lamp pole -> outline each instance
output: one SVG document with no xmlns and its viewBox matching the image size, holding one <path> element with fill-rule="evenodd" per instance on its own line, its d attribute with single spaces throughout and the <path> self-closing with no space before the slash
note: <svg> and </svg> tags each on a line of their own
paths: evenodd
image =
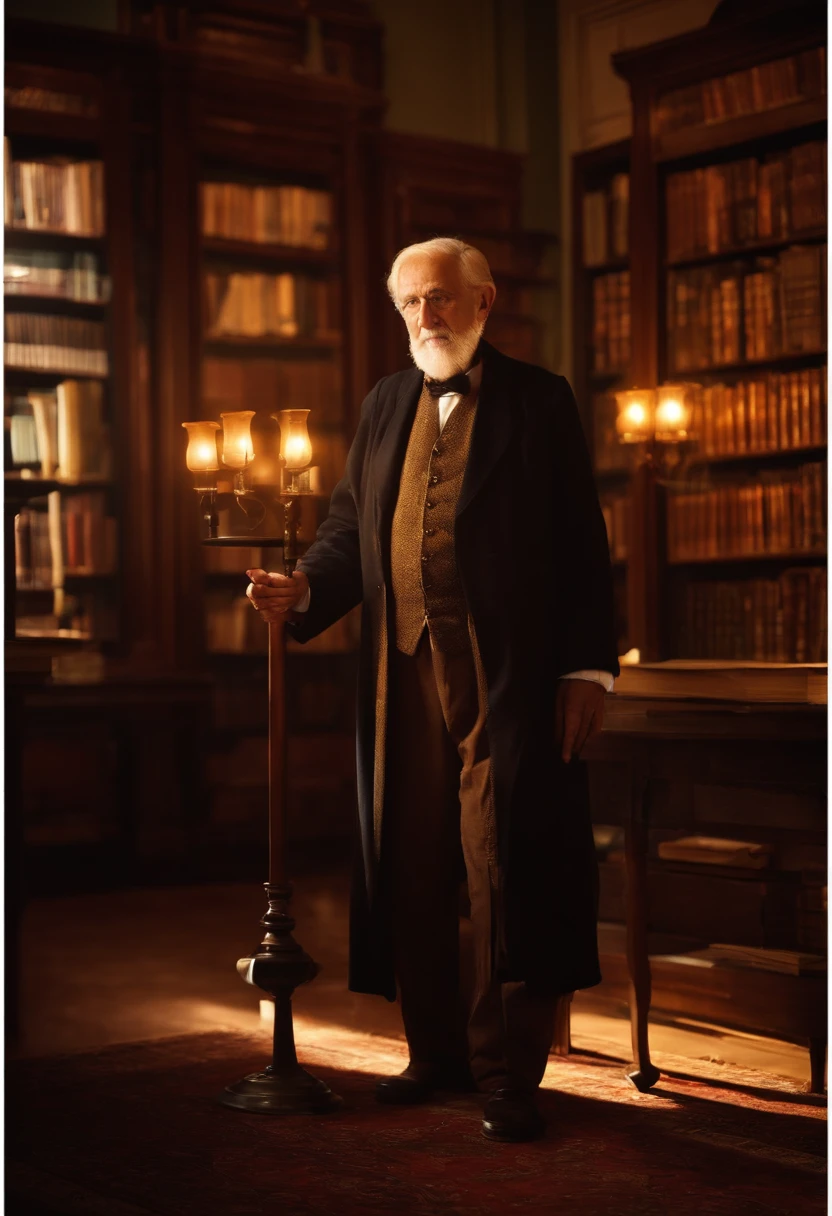
<svg viewBox="0 0 832 1216">
<path fill-rule="evenodd" d="M 322 1079 L 316 1078 L 299 1064 L 295 1047 L 291 999 L 297 986 L 312 980 L 321 968 L 294 939 L 295 922 L 289 911 L 292 889 L 286 874 L 286 817 L 288 782 L 285 695 L 285 623 L 268 622 L 268 814 L 269 842 L 268 881 L 264 884 L 268 905 L 260 923 L 265 933 L 255 954 L 238 960 L 237 971 L 242 979 L 272 996 L 275 1010 L 271 1062 L 261 1071 L 250 1074 L 225 1088 L 218 1100 L 224 1105 L 251 1112 L 270 1114 L 323 1113 L 337 1108 L 343 1102 Z M 311 451 L 305 431 L 307 411 L 284 411 L 276 417 L 281 424 L 281 488 L 276 497 L 284 509 L 284 537 L 219 537 L 215 486 L 210 488 L 208 473 L 218 470 L 215 439 L 205 447 L 206 426 L 210 438 L 218 424 L 185 424 L 190 437 L 188 466 L 192 469 L 209 533 L 204 545 L 249 546 L 253 540 L 262 546 L 282 548 L 284 572 L 291 577 L 297 561 L 297 499 L 308 487 Z M 262 489 L 252 492 L 245 477 L 253 455 L 249 430 L 251 411 L 223 415 L 223 462 L 235 470 L 235 496 L 246 511 L 261 503 Z M 203 443 L 202 455 L 192 453 L 192 444 Z M 292 442 L 297 450 L 292 468 Z"/>
</svg>

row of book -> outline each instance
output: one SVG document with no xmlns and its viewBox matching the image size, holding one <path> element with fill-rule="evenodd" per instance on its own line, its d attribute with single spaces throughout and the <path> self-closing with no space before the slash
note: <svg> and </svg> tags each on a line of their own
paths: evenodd
<svg viewBox="0 0 832 1216">
<path fill-rule="evenodd" d="M 11 398 L 6 407 L 10 444 L 9 456 L 13 468 L 29 468 L 42 477 L 77 482 L 89 478 L 107 478 L 112 475 L 110 429 L 106 419 L 103 385 L 95 380 L 64 380 L 52 391 L 34 391 Z"/>
<path fill-rule="evenodd" d="M 86 252 L 73 254 L 39 250 L 7 250 L 4 259 L 4 294 L 74 300 L 82 302 L 103 303 L 110 299 L 111 283 L 109 276 L 100 272 L 96 253 Z"/>
<path fill-rule="evenodd" d="M 91 492 L 68 495 L 56 491 L 48 496 L 48 507 L 46 511 L 24 506 L 15 518 L 15 562 L 17 586 L 22 589 L 54 589 L 63 586 L 64 576 L 108 575 L 115 572 L 117 564 L 117 521 L 107 514 L 104 494 Z"/>
<path fill-rule="evenodd" d="M 94 237 L 103 235 L 105 231 L 104 177 L 103 162 L 96 160 L 74 160 L 67 157 L 53 157 L 30 161 L 13 160 L 8 137 L 4 137 L 4 220 L 6 227 L 59 232 Z"/>
<path fill-rule="evenodd" d="M 37 313 L 6 313 L 4 319 L 5 360 L 8 365 L 39 370 L 62 371 L 95 375 L 107 375 L 109 364 L 104 324 L 100 322 L 62 316 L 50 316 Z"/>
<path fill-rule="evenodd" d="M 672 563 L 711 558 L 745 558 L 757 555 L 803 552 L 822 554 L 826 543 L 826 488 L 825 463 L 813 462 L 793 471 L 762 474 L 752 480 L 675 493 L 668 498 L 668 558 Z"/>
<path fill-rule="evenodd" d="M 660 135 L 687 127 L 719 123 L 742 115 L 758 113 L 802 100 L 808 100 L 824 97 L 826 90 L 826 64 L 825 45 L 817 47 L 743 70 L 668 92 L 660 100 L 655 113 L 655 129 Z"/>
<path fill-rule="evenodd" d="M 791 246 L 775 258 L 757 258 L 751 266 L 693 268 L 673 271 L 668 278 L 667 317 L 670 367 L 679 372 L 774 358 L 779 355 L 822 351 L 825 345 L 826 246 Z"/>
<path fill-rule="evenodd" d="M 631 520 L 631 497 L 625 494 L 604 495 L 601 500 L 602 511 L 606 527 L 611 559 L 615 561 L 626 561 L 629 555 Z"/>
<path fill-rule="evenodd" d="M 203 236 L 325 250 L 331 245 L 333 222 L 333 200 L 331 192 L 294 185 L 252 185 L 230 182 L 203 182 L 201 186 Z"/>
<path fill-rule="evenodd" d="M 678 623 L 677 652 L 692 659 L 744 659 L 763 662 L 825 662 L 827 658 L 827 570 L 819 567 L 810 569 L 793 568 L 785 571 L 776 579 L 758 579 L 735 581 L 692 581 L 680 588 L 675 619 Z"/>
<path fill-rule="evenodd" d="M 78 94 L 73 94 L 31 85 L 12 85 L 6 84 L 4 88 L 4 96 L 6 107 L 16 109 L 32 109 L 42 111 L 73 114 L 83 117 L 95 117 L 98 113 L 98 106 L 94 99 Z"/>
<path fill-rule="evenodd" d="M 630 359 L 631 336 L 630 271 L 616 273 L 599 275 L 593 281 L 592 367 L 595 372 L 604 373 L 626 369 Z"/>
<path fill-rule="evenodd" d="M 670 174 L 666 186 L 667 257 L 671 262 L 704 254 L 715 254 L 748 244 L 770 240 L 781 240 L 824 229 L 826 222 L 826 181 L 827 141 L 814 141 L 797 146 L 786 152 L 772 154 L 762 161 L 752 158 Z"/>
<path fill-rule="evenodd" d="M 825 367 L 784 373 L 769 373 L 752 380 L 706 386 L 696 394 L 693 408 L 692 429 L 699 453 L 708 456 L 764 453 L 825 444 L 826 438 L 827 375 Z"/>
<path fill-rule="evenodd" d="M 621 260 L 627 258 L 629 243 L 629 188 L 630 180 L 628 172 L 613 175 L 605 189 L 586 191 L 583 200 L 582 231 L 583 263 L 586 267 L 601 266 L 612 260 Z"/>
<path fill-rule="evenodd" d="M 77 640 L 102 642 L 115 640 L 118 635 L 118 616 L 114 600 L 96 593 L 76 593 L 70 594 L 65 592 L 55 593 L 56 604 L 51 612 L 24 613 L 17 616 L 15 633 L 17 637 L 34 638 L 64 638 Z M 53 672 L 66 669 L 69 664 L 69 655 L 52 658 Z"/>
<path fill-rule="evenodd" d="M 205 274 L 206 336 L 212 338 L 231 336 L 332 337 L 338 334 L 337 282 L 292 274 L 238 273 L 222 274 L 209 272 Z"/>
</svg>

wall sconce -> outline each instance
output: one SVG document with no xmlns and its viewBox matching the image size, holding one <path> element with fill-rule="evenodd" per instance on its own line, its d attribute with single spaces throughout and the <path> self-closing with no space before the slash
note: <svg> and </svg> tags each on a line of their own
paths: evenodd
<svg viewBox="0 0 832 1216">
<path fill-rule="evenodd" d="M 693 395 L 702 386 L 687 382 L 664 384 L 655 389 L 638 389 L 622 390 L 615 393 L 617 407 L 616 430 L 621 444 L 641 445 L 642 459 L 660 467 L 667 474 L 680 463 L 680 448 L 693 439 L 691 428 Z"/>
<path fill-rule="evenodd" d="M 274 1114 L 326 1112 L 342 1104 L 326 1083 L 310 1074 L 297 1063 L 292 1020 L 292 995 L 296 987 L 313 979 L 320 968 L 292 937 L 295 923 L 289 912 L 291 891 L 286 864 L 287 773 L 284 624 L 280 621 L 268 623 L 268 696 L 269 700 L 268 789 L 269 862 L 265 889 L 269 906 L 260 921 L 265 934 L 255 954 L 237 961 L 237 970 L 242 979 L 271 995 L 276 1005 L 271 1063 L 261 1072 L 251 1074 L 226 1088 L 219 1099 L 224 1105 L 250 1112 Z M 282 547 L 284 572 L 292 575 L 297 559 L 297 521 L 294 506 L 301 495 L 310 494 L 312 449 L 307 430 L 308 410 L 285 410 L 274 416 L 281 428 L 280 476 L 268 454 L 258 462 L 260 475 L 271 474 L 272 482 L 254 482 L 255 453 L 251 433 L 252 410 L 222 413 L 222 465 L 233 471 L 233 496 L 255 527 L 265 516 L 267 500 L 278 501 L 284 508 L 284 536 L 219 536 L 217 434 L 221 425 L 212 421 L 182 423 L 188 434 L 187 466 L 192 473 L 208 530 L 207 545 Z"/>
</svg>

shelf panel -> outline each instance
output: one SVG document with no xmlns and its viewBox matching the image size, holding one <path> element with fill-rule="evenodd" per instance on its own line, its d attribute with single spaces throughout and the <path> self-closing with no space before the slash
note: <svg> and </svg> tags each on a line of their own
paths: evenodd
<svg viewBox="0 0 832 1216">
<path fill-rule="evenodd" d="M 591 266 L 584 265 L 580 268 L 583 272 L 592 277 L 599 277 L 606 274 L 619 273 L 630 270 L 630 264 L 628 259 L 618 259 Z"/>
<path fill-rule="evenodd" d="M 744 361 L 736 363 L 684 369 L 674 369 L 667 375 L 671 377 L 688 378 L 698 375 L 718 375 L 771 370 L 787 370 L 814 365 L 827 359 L 827 350 L 818 350 L 783 354 L 768 359 Z"/>
<path fill-rule="evenodd" d="M 543 276 L 512 271 L 491 270 L 495 281 L 520 286 L 551 288 L 557 286 L 557 279 L 552 276 Z"/>
<path fill-rule="evenodd" d="M 657 161 L 672 161 L 709 153 L 717 149 L 767 140 L 772 136 L 792 130 L 824 124 L 827 118 L 826 97 L 794 103 L 758 113 L 738 116 L 719 123 L 704 125 L 656 135 L 654 139 L 654 156 Z"/>
<path fill-rule="evenodd" d="M 706 253 L 687 256 L 678 259 L 666 260 L 665 265 L 666 270 L 686 269 L 740 259 L 745 257 L 772 254 L 797 245 L 812 245 L 827 242 L 827 231 L 825 230 L 809 231 L 784 238 L 756 242 L 714 253 Z"/>
<path fill-rule="evenodd" d="M 14 473 L 6 472 L 4 476 L 4 484 L 6 497 L 18 496 L 23 493 L 32 496 L 40 496 L 54 490 L 77 490 L 81 491 L 102 488 L 108 488 L 113 484 L 109 479 L 101 477 L 92 477 L 76 480 L 72 480 L 60 478 L 24 477 Z"/>
<path fill-rule="evenodd" d="M 815 563 L 825 561 L 827 555 L 825 550 L 817 551 L 809 551 L 800 550 L 788 552 L 758 553 L 743 555 L 696 557 L 680 559 L 668 559 L 668 565 L 676 568 L 690 566 L 741 564 L 749 564 L 767 562 Z"/>
<path fill-rule="evenodd" d="M 57 370 L 38 368 L 33 368 L 17 365 L 5 364 L 6 379 L 18 384 L 27 383 L 37 386 L 52 387 L 64 380 L 70 379 L 77 380 L 109 380 L 109 373 L 96 373 L 65 369 Z"/>
<path fill-rule="evenodd" d="M 45 248 L 78 252 L 92 249 L 101 251 L 106 247 L 106 236 L 102 234 L 81 235 L 48 229 L 31 229 L 6 226 L 4 230 L 5 249 L 34 249 Z"/>
<path fill-rule="evenodd" d="M 331 250 L 320 250 L 303 246 L 279 245 L 264 242 L 235 240 L 218 237 L 202 237 L 202 251 L 206 260 L 226 260 L 263 261 L 272 264 L 304 266 L 330 270 L 337 269 L 339 262 L 338 254 Z"/>
<path fill-rule="evenodd" d="M 764 461 L 773 461 L 784 463 L 791 459 L 812 460 L 825 458 L 827 454 L 827 444 L 740 453 L 703 455 L 695 455 L 689 458 L 687 463 L 689 467 L 713 464 L 737 464 Z"/>
<path fill-rule="evenodd" d="M 205 352 L 214 355 L 232 355 L 236 352 L 272 354 L 284 357 L 293 353 L 330 353 L 341 349 L 343 345 L 343 336 L 282 338 L 278 336 L 241 336 L 204 339 L 203 348 Z"/>
<path fill-rule="evenodd" d="M 23 136 L 62 140 L 75 144 L 86 143 L 98 143 L 101 138 L 101 125 L 100 118 L 56 111 L 6 107 L 5 112 L 5 134 L 12 137 Z"/>
<path fill-rule="evenodd" d="M 109 301 L 91 300 L 82 300 L 67 296 L 35 293 L 21 293 L 4 291 L 4 308 L 6 313 L 21 312 L 31 313 L 45 311 L 53 313 L 97 319 L 109 308 Z"/>
</svg>

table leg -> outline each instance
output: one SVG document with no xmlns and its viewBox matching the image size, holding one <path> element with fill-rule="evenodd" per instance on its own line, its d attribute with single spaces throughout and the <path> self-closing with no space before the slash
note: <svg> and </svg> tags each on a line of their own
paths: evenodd
<svg viewBox="0 0 832 1216">
<path fill-rule="evenodd" d="M 827 1041 L 825 1037 L 810 1037 L 809 1042 L 810 1064 L 810 1078 L 809 1092 L 815 1094 L 823 1094 L 826 1089 L 826 1075 Z"/>
<path fill-rule="evenodd" d="M 569 1055 L 571 1050 L 571 1002 L 575 993 L 569 993 L 559 996 L 555 1011 L 555 1023 L 553 1043 L 553 1051 L 555 1055 L 564 1057 Z"/>
<path fill-rule="evenodd" d="M 636 769 L 631 778 L 629 819 L 625 835 L 626 911 L 627 960 L 630 979 L 629 996 L 634 1069 L 626 1074 L 638 1091 L 646 1092 L 659 1080 L 660 1072 L 650 1061 L 648 1021 L 651 998 L 651 977 L 647 937 L 647 836 L 645 803 L 647 787 L 646 775 Z"/>
</svg>

